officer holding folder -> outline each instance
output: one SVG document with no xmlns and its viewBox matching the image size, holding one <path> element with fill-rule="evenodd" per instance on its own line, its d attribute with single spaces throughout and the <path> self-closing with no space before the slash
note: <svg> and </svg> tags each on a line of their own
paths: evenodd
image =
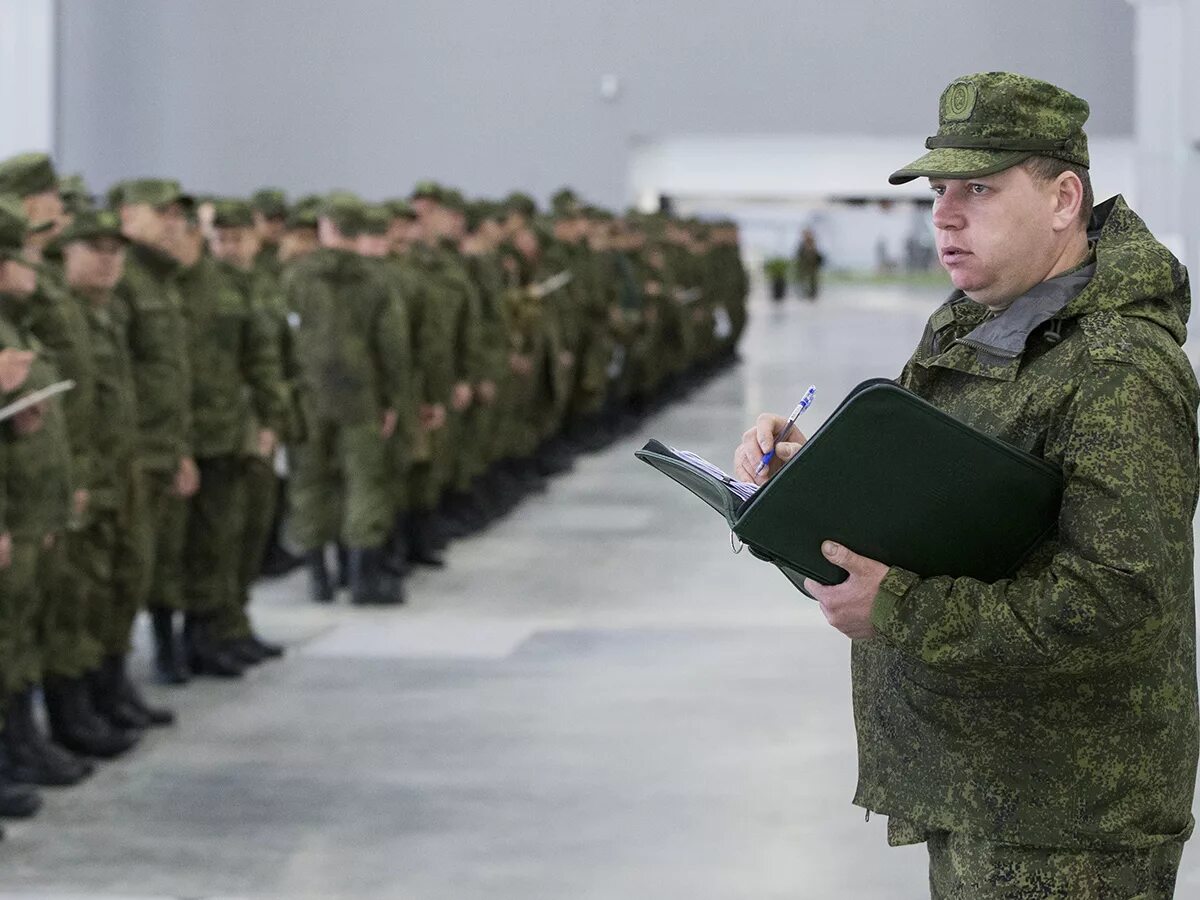
<svg viewBox="0 0 1200 900">
<path fill-rule="evenodd" d="M 1053 85 L 1017 74 L 990 72 L 957 78 L 941 95 L 938 132 L 926 141 L 927 154 L 890 176 L 892 184 L 928 177 L 940 260 L 956 290 L 935 312 L 898 382 L 945 413 L 1062 469 L 1063 495 L 1056 528 L 1009 577 L 991 583 L 946 573 L 906 571 L 826 540 L 821 552 L 850 576 L 834 587 L 805 582 L 830 624 L 852 639 L 852 675 L 859 758 L 857 805 L 887 816 L 889 844 L 928 843 L 932 897 L 1171 897 L 1184 842 L 1191 834 L 1198 739 L 1192 524 L 1197 498 L 1197 382 L 1182 348 L 1191 305 L 1187 272 L 1119 195 L 1094 206 L 1088 171 L 1087 102 Z M 777 444 L 785 419 L 765 414 L 744 434 L 735 456 L 736 478 L 762 484 L 798 452 L 806 439 L 794 431 Z M 756 475 L 765 453 L 775 458 Z"/>
</svg>

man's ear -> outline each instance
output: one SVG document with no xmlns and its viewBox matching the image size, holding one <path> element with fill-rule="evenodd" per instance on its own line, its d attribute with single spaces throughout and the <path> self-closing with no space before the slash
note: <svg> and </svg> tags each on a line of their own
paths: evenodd
<svg viewBox="0 0 1200 900">
<path fill-rule="evenodd" d="M 1065 231 L 1077 225 L 1083 200 L 1084 190 L 1081 180 L 1075 173 L 1068 171 L 1061 173 L 1052 183 L 1051 187 L 1055 203 L 1053 227 L 1054 231 Z"/>
</svg>

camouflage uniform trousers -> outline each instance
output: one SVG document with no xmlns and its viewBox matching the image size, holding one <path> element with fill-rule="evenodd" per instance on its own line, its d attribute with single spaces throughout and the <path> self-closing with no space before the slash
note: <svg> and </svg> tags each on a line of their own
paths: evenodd
<svg viewBox="0 0 1200 900">
<path fill-rule="evenodd" d="M 142 467 L 140 477 L 141 500 L 137 517 L 133 518 L 136 546 L 136 551 L 131 565 L 122 566 L 117 573 L 119 589 L 135 599 L 137 606 L 149 605 L 176 610 L 184 609 L 182 589 L 182 562 L 187 513 L 187 501 L 174 494 L 175 470 Z"/>
<path fill-rule="evenodd" d="M 438 507 L 449 479 L 453 472 L 452 461 L 449 457 L 452 431 L 451 418 L 457 414 L 448 411 L 445 426 L 427 434 L 424 440 L 427 446 L 427 452 L 421 454 L 421 459 L 412 461 L 408 469 L 407 482 L 407 494 L 411 510 L 418 512 L 432 512 Z"/>
<path fill-rule="evenodd" d="M 382 547 L 393 524 L 395 488 L 389 481 L 390 471 L 387 443 L 380 434 L 377 422 L 353 425 L 313 421 L 306 441 L 295 448 L 295 473 L 289 488 L 292 507 L 289 525 L 294 542 L 303 550 L 312 550 L 338 540 L 352 548 Z"/>
<path fill-rule="evenodd" d="M 245 479 L 243 458 L 237 453 L 197 459 L 200 475 L 200 488 L 188 503 L 184 533 L 187 550 L 182 559 L 183 595 L 187 612 L 200 618 L 218 621 L 218 626 L 232 627 L 236 623 L 239 609 L 239 577 L 242 560 L 242 542 L 245 518 Z"/>
<path fill-rule="evenodd" d="M 71 535 L 67 543 L 67 556 L 72 576 L 79 583 L 86 632 L 101 656 L 116 656 L 130 653 L 133 623 L 143 602 L 145 578 L 149 570 L 146 560 L 146 541 L 142 523 L 146 516 L 145 474 L 131 470 L 124 483 L 118 487 L 116 504 L 92 507 L 82 530 Z M 84 645 L 81 650 L 84 664 L 94 668 L 99 659 L 91 659 L 91 650 Z"/>
<path fill-rule="evenodd" d="M 38 625 L 43 675 L 77 679 L 100 665 L 102 648 L 90 632 L 88 582 L 75 563 L 86 550 L 87 525 L 67 531 L 46 553 L 42 569 L 39 573 L 39 583 L 45 587 Z"/>
<path fill-rule="evenodd" d="M 223 640 L 236 640 L 251 636 L 252 631 L 248 614 L 251 587 L 260 572 L 275 516 L 281 484 L 275 472 L 272 460 L 253 455 L 241 456 L 242 502 L 243 511 L 240 546 L 235 550 L 238 556 L 236 602 L 223 604 L 216 627 L 217 637 Z"/>
<path fill-rule="evenodd" d="M 10 565 L 0 571 L 0 678 L 0 691 L 5 698 L 41 680 L 41 656 L 37 632 L 37 627 L 41 598 L 39 587 L 39 570 L 42 564 L 44 552 L 40 539 L 13 535 Z"/>
<path fill-rule="evenodd" d="M 999 843 L 963 833 L 942 831 L 930 834 L 927 842 L 930 859 L 930 887 L 932 900 L 1170 900 L 1173 895 L 1183 844 L 1171 841 L 1151 849 L 1111 852 L 1089 851 L 1062 851 Z"/>
</svg>

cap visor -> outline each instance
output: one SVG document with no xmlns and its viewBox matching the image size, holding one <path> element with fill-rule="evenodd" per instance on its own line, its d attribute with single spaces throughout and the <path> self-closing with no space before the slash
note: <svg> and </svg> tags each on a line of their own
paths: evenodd
<svg viewBox="0 0 1200 900">
<path fill-rule="evenodd" d="M 920 177 L 936 177 L 957 179 L 981 177 L 999 172 L 1018 164 L 1034 154 L 1026 151 L 1006 151 L 948 148 L 937 148 L 927 153 L 909 165 L 893 173 L 888 179 L 890 184 L 896 185 L 903 184 Z"/>
</svg>

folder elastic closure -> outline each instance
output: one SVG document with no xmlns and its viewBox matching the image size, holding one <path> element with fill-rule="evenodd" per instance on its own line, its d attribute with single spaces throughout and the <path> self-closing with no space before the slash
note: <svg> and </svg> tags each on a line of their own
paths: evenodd
<svg viewBox="0 0 1200 900">
<path fill-rule="evenodd" d="M 826 585 L 840 583 L 848 574 L 822 557 L 821 541 L 832 539 L 860 554 L 925 576 L 946 575 L 992 582 L 1012 574 L 1031 551 L 1055 530 L 1064 482 L 1058 467 L 964 424 L 888 379 L 872 379 L 857 386 L 791 460 L 749 500 L 743 501 L 722 479 L 702 470 L 654 439 L 634 454 L 699 497 L 725 518 L 732 532 L 756 556 L 775 564 L 800 589 L 806 577 Z"/>
</svg>

